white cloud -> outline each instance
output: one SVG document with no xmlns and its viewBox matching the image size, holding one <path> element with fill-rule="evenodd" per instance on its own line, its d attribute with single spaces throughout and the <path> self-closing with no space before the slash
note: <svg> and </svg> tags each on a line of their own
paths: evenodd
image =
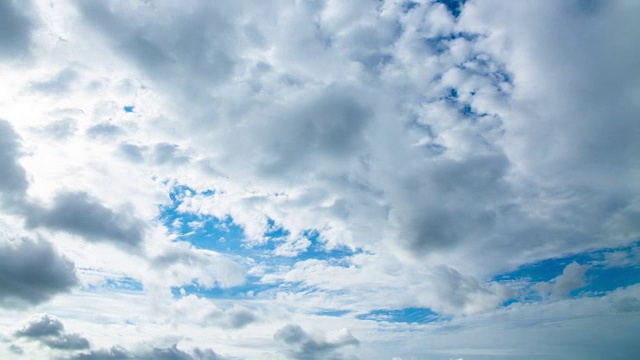
<svg viewBox="0 0 640 360">
<path fill-rule="evenodd" d="M 637 313 L 637 294 L 633 287 L 592 298 L 566 299 L 571 292 L 588 285 L 587 266 L 571 263 L 558 277 L 536 286 L 550 301 L 503 305 L 515 292 L 496 275 L 525 265 L 595 249 L 618 248 L 588 270 L 637 265 L 637 241 L 640 236 L 638 141 L 637 117 L 640 93 L 636 25 L 640 7 L 631 1 L 503 2 L 492 0 L 465 1 L 457 18 L 443 3 L 430 1 L 281 1 L 89 2 L 38 1 L 0 4 L 0 118 L 0 213 L 0 229 L 9 234 L 0 241 L 0 302 L 10 313 L 0 326 L 24 317 L 26 308 L 56 316 L 92 342 L 83 356 L 218 358 L 218 354 L 259 359 L 303 356 L 315 348 L 317 357 L 406 358 L 472 358 L 480 356 L 602 357 L 614 347 L 633 357 L 629 335 L 638 329 L 623 314 Z M 399 310 L 409 307 L 427 308 L 452 318 L 428 324 L 378 323 L 357 317 L 373 310 Z M 242 229 L 242 243 L 225 235 L 227 250 L 206 236 L 206 215 L 229 220 Z M 160 210 L 172 202 L 170 190 L 180 184 L 195 190 L 179 199 L 173 231 L 166 228 Z M 27 343 L 0 349 L 0 358 L 37 351 L 47 358 L 60 351 Z M 612 329 L 603 342 L 593 342 L 598 321 Z M 324 335 L 336 328 L 351 328 L 352 334 Z M 349 312 L 335 317 L 317 315 L 332 310 Z M 423 348 L 423 336 L 439 346 Z M 576 353 L 563 342 L 582 345 Z M 136 286 L 122 289 L 123 278 Z M 269 237 L 279 227 L 284 235 Z M 190 227 L 188 235 L 174 229 Z M 317 231 L 317 240 L 304 235 Z M 198 287 L 199 296 L 186 292 Z"/>
</svg>

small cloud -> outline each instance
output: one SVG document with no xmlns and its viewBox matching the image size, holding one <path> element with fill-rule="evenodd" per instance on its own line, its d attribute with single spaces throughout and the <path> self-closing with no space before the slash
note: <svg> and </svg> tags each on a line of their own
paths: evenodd
<svg viewBox="0 0 640 360">
<path fill-rule="evenodd" d="M 71 359 L 76 360 L 93 360 L 116 359 L 158 359 L 203 360 L 221 360 L 225 359 L 210 349 L 205 349 L 195 348 L 188 352 L 180 349 L 175 344 L 169 347 L 155 347 L 148 349 L 133 351 L 128 350 L 120 346 L 115 346 L 108 349 L 93 350 L 87 353 L 78 354 Z"/>
<path fill-rule="evenodd" d="M 91 127 L 87 130 L 87 135 L 93 138 L 104 138 L 113 137 L 124 133 L 124 130 L 118 126 L 105 122 L 96 125 Z"/>
<path fill-rule="evenodd" d="M 64 327 L 61 321 L 55 317 L 45 314 L 40 314 L 35 317 L 26 324 L 20 330 L 16 331 L 14 335 L 19 338 L 23 338 L 38 341 L 51 348 L 62 350 L 81 350 L 90 348 L 89 340 L 77 334 L 69 334 L 64 331 Z"/>
<path fill-rule="evenodd" d="M 347 329 L 343 329 L 338 332 L 331 338 L 317 338 L 308 333 L 298 325 L 290 324 L 279 330 L 274 334 L 274 339 L 288 346 L 287 353 L 292 359 L 331 359 L 336 358 L 336 351 L 341 348 L 349 345 L 356 346 L 360 343 Z"/>
<path fill-rule="evenodd" d="M 633 297 L 624 297 L 614 302 L 613 305 L 614 309 L 622 313 L 635 313 L 640 312 L 640 299 Z"/>
<path fill-rule="evenodd" d="M 81 236 L 88 241 L 108 241 L 115 244 L 132 248 L 138 247 L 144 238 L 145 228 L 144 223 L 135 217 L 127 211 L 115 211 L 105 206 L 97 199 L 84 192 L 63 192 L 56 196 L 51 207 L 47 208 L 36 205 L 31 205 L 27 212 L 27 226 L 32 227 L 43 227 L 60 230 Z"/>
<path fill-rule="evenodd" d="M 64 257 L 58 254 L 49 242 L 40 239 L 36 240 L 25 238 L 12 238 L 0 232 L 0 306 L 11 307 L 20 307 L 26 304 L 34 305 L 44 302 L 56 294 L 67 291 L 78 283 L 74 264 Z M 38 331 L 54 331 L 56 323 L 51 323 L 49 328 L 38 328 L 26 329 L 24 335 L 37 334 Z"/>
<path fill-rule="evenodd" d="M 550 296 L 556 299 L 560 299 L 568 297 L 571 291 L 581 288 L 587 285 L 585 277 L 585 273 L 590 267 L 585 265 L 581 265 L 574 261 L 565 267 L 561 275 L 549 282 L 542 282 L 535 285 L 535 289 L 544 297 Z"/>
<path fill-rule="evenodd" d="M 70 68 L 66 68 L 59 72 L 49 80 L 40 82 L 36 82 L 31 85 L 31 89 L 35 91 L 43 93 L 56 94 L 64 94 L 69 92 L 72 83 L 78 76 L 76 71 Z"/>
</svg>

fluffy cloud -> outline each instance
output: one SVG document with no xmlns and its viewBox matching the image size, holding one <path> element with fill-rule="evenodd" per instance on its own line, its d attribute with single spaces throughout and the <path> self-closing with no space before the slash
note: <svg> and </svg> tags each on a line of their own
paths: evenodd
<svg viewBox="0 0 640 360">
<path fill-rule="evenodd" d="M 87 339 L 77 334 L 72 334 L 64 332 L 64 326 L 60 320 L 47 314 L 43 314 L 35 317 L 21 329 L 14 333 L 16 337 L 39 341 L 51 348 L 63 350 L 77 350 L 88 349 L 90 345 Z"/>
<path fill-rule="evenodd" d="M 30 1 L 12 1 L 3 2 L 0 6 L 0 43 L 0 56 L 4 58 L 19 58 L 29 54 L 30 52 L 32 36 L 36 23 L 31 16 L 33 10 Z"/>
<path fill-rule="evenodd" d="M 205 288 L 211 288 L 215 286 L 228 287 L 240 285 L 244 283 L 244 270 L 241 265 L 230 258 L 219 253 L 202 249 L 198 249 L 185 242 L 175 242 L 161 253 L 151 258 L 151 265 L 155 272 L 166 274 L 160 279 L 154 277 L 149 279 L 155 283 L 162 279 L 162 285 L 177 286 L 190 284 L 194 281 Z"/>
<path fill-rule="evenodd" d="M 120 347 L 114 347 L 107 349 L 96 350 L 74 356 L 73 359 L 82 360 L 124 359 L 151 360 L 159 359 L 160 360 L 219 360 L 223 359 L 212 350 L 208 349 L 203 350 L 196 348 L 190 353 L 178 349 L 176 345 L 165 348 L 154 348 L 147 350 L 132 352 Z"/>
<path fill-rule="evenodd" d="M 67 292 L 77 284 L 77 279 L 74 264 L 68 259 L 60 255 L 49 242 L 40 239 L 34 240 L 27 238 L 18 238 L 2 233 L 0 237 L 0 305 L 12 307 L 27 304 L 36 304 L 46 301 L 56 294 Z"/>
<path fill-rule="evenodd" d="M 85 240 L 94 241 L 107 240 L 119 245 L 131 248 L 137 248 L 144 238 L 144 223 L 136 218 L 126 209 L 117 212 L 101 204 L 99 200 L 83 192 L 61 192 L 57 194 L 50 207 L 45 207 L 28 198 L 26 192 L 29 186 L 25 170 L 18 161 L 21 154 L 20 138 L 8 121 L 0 120 L 0 163 L 6 171 L 6 175 L 0 181 L 0 195 L 3 201 L 4 208 L 11 212 L 24 216 L 27 227 L 36 227 L 40 226 L 65 231 L 82 236 Z"/>
<path fill-rule="evenodd" d="M 0 181 L 0 196 L 5 206 L 11 206 L 22 200 L 28 187 L 28 183 L 25 170 L 18 161 L 21 154 L 20 139 L 10 123 L 5 120 L 0 120 L 0 165 L 3 169 L 3 175 Z"/>
<path fill-rule="evenodd" d="M 585 273 L 590 267 L 586 265 L 581 265 L 574 261 L 565 267 L 560 275 L 548 282 L 543 282 L 535 284 L 535 288 L 542 296 L 546 298 L 550 297 L 558 299 L 566 298 L 574 290 L 580 289 L 587 285 Z"/>
<path fill-rule="evenodd" d="M 46 346 L 35 346 L 23 335 L 6 357 L 34 351 L 45 358 L 88 337 L 95 347 L 71 354 L 87 358 L 211 358 L 219 355 L 196 349 L 212 347 L 226 355 L 260 359 L 281 357 L 279 349 L 291 358 L 342 358 L 356 350 L 361 358 L 472 358 L 507 356 L 604 357 L 617 347 L 630 359 L 637 353 L 628 335 L 638 331 L 627 315 L 637 313 L 637 242 L 640 235 L 640 187 L 637 182 L 640 129 L 637 124 L 639 86 L 637 21 L 640 7 L 631 1 L 502 2 L 495 0 L 443 1 L 231 1 L 135 2 L 39 1 L 9 1 L 0 5 L 0 70 L 4 74 L 0 102 L 0 150 L 0 231 L 26 237 L 0 239 L 0 304 L 13 307 L 0 326 L 9 326 L 29 303 L 62 318 L 71 317 L 84 335 L 74 340 L 61 330 Z M 431 315 L 424 319 L 404 319 L 400 315 L 412 309 Z M 607 324 L 608 336 L 589 331 Z M 54 297 L 80 282 L 74 294 Z M 354 331 L 330 335 L 330 329 L 345 327 Z M 602 251 L 598 260 L 586 261 L 591 251 Z M 130 344 L 115 339 L 113 334 L 127 334 Z"/>
<path fill-rule="evenodd" d="M 54 199 L 52 204 L 48 209 L 34 205 L 30 205 L 25 213 L 28 228 L 41 226 L 56 230 L 60 230 L 79 235 L 89 241 L 98 241 L 105 240 L 124 247 L 137 248 L 144 239 L 144 223 L 136 218 L 129 212 L 125 210 L 117 212 L 104 206 L 98 199 L 92 197 L 86 193 L 60 193 Z"/>
<path fill-rule="evenodd" d="M 338 359 L 343 358 L 335 351 L 345 346 L 352 345 L 358 346 L 359 340 L 353 336 L 350 332 L 345 329 L 338 333 L 332 339 L 317 339 L 308 333 L 298 325 L 288 325 L 278 330 L 273 337 L 284 344 L 288 347 L 287 354 L 293 359 L 308 359 L 312 360 L 319 359 Z"/>
</svg>

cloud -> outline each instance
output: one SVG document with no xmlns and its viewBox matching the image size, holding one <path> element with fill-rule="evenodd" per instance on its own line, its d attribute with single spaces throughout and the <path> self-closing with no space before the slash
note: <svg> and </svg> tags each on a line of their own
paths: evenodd
<svg viewBox="0 0 640 360">
<path fill-rule="evenodd" d="M 120 127 L 116 125 L 112 124 L 108 122 L 102 122 L 87 129 L 87 135 L 93 138 L 111 138 L 115 137 L 124 133 L 124 130 Z"/>
<path fill-rule="evenodd" d="M 44 227 L 55 230 L 60 230 L 81 236 L 88 241 L 106 241 L 130 249 L 139 247 L 144 239 L 145 229 L 144 223 L 138 219 L 126 209 L 115 211 L 103 205 L 98 199 L 83 192 L 62 192 L 55 197 L 50 207 L 42 207 L 35 205 L 30 205 L 25 215 L 28 227 Z"/>
<path fill-rule="evenodd" d="M 195 248 L 186 242 L 174 242 L 160 253 L 150 256 L 150 263 L 154 271 L 164 274 L 161 278 L 163 286 L 176 286 L 189 285 L 195 282 L 204 288 L 209 289 L 217 286 L 224 288 L 231 287 L 243 284 L 245 280 L 245 271 L 241 265 L 230 257 L 213 251 Z M 159 280 L 154 277 L 148 281 L 155 283 Z"/>
<path fill-rule="evenodd" d="M 35 128 L 34 131 L 49 137 L 56 139 L 67 139 L 74 135 L 77 129 L 77 121 L 70 117 L 65 117 L 60 119 L 51 121 L 41 128 Z"/>
<path fill-rule="evenodd" d="M 90 352 L 78 354 L 72 358 L 75 360 L 101 360 L 114 359 L 159 360 L 220 360 L 224 359 L 210 349 L 201 349 L 197 348 L 193 349 L 191 353 L 178 349 L 176 345 L 164 348 L 152 348 L 148 350 L 136 351 L 130 351 L 120 347 L 113 347 L 108 349 L 94 350 Z"/>
<path fill-rule="evenodd" d="M 12 213 L 22 215 L 25 219 L 28 228 L 43 227 L 55 230 L 60 230 L 81 236 L 87 241 L 109 241 L 115 244 L 129 248 L 138 248 L 144 239 L 145 229 L 145 224 L 134 216 L 128 208 L 115 211 L 103 205 L 100 200 L 84 192 L 58 192 L 50 207 L 43 207 L 27 197 L 26 191 L 29 186 L 25 170 L 18 161 L 21 151 L 19 136 L 8 121 L 0 119 L 0 164 L 5 170 L 5 174 L 0 181 L 0 198 L 3 202 L 4 207 Z"/>
<path fill-rule="evenodd" d="M 569 295 L 571 291 L 581 288 L 587 285 L 585 275 L 586 271 L 590 268 L 586 265 L 581 265 L 576 262 L 572 262 L 564 268 L 562 274 L 557 277 L 550 282 L 545 282 L 536 284 L 536 289 L 545 297 L 550 295 L 551 297 L 559 299 L 565 298 Z"/>
<path fill-rule="evenodd" d="M 58 319 L 47 314 L 42 314 L 35 317 L 14 334 L 17 338 L 25 338 L 38 341 L 53 349 L 68 350 L 81 350 L 90 348 L 89 340 L 77 334 L 70 334 L 65 332 L 62 322 Z"/>
<path fill-rule="evenodd" d="M 340 348 L 351 345 L 355 346 L 359 345 L 359 340 L 353 336 L 350 332 L 344 329 L 331 339 L 317 339 L 305 331 L 298 325 L 290 324 L 278 330 L 274 335 L 274 339 L 286 345 L 288 348 L 286 352 L 292 359 L 305 359 L 309 360 L 320 359 L 337 359 L 342 358 L 335 352 Z"/>
<path fill-rule="evenodd" d="M 32 37 L 35 26 L 35 21 L 30 17 L 33 12 L 32 6 L 30 1 L 17 1 L 11 0 L 0 3 L 0 57 L 5 58 L 18 58 L 29 54 L 30 52 Z"/>
<path fill-rule="evenodd" d="M 637 255 L 625 250 L 640 237 L 640 186 L 638 182 L 640 144 L 638 52 L 640 7 L 632 1 L 583 1 L 548 2 L 359 0 L 215 2 L 36 1 L 0 4 L 0 55 L 3 84 L 0 112 L 12 122 L 0 122 L 0 227 L 40 240 L 3 241 L 0 270 L 12 276 L 0 282 L 2 306 L 40 304 L 51 314 L 69 316 L 100 348 L 83 349 L 84 356 L 127 357 L 157 356 L 195 357 L 195 351 L 165 345 L 208 346 L 248 359 L 291 357 L 341 358 L 357 352 L 363 358 L 585 357 L 602 358 L 616 348 L 633 358 L 637 291 L 633 286 Z M 433 315 L 429 322 L 376 321 L 362 314 L 409 314 L 412 307 Z M 16 340 L 28 355 L 46 357 L 59 351 L 23 338 Z M 323 336 L 330 328 L 348 328 L 358 335 L 359 349 L 348 335 Z M 584 261 L 587 252 L 609 249 L 599 263 Z M 0 319 L 0 330 L 15 323 L 19 308 Z M 43 303 L 78 282 L 84 285 L 68 295 Z M 155 344 L 152 339 L 165 338 L 163 346 L 133 347 L 133 343 Z M 38 251 L 45 253 L 56 273 L 35 256 Z M 64 347 L 81 340 L 69 338 L 48 345 Z M 177 185 L 190 188 L 191 195 L 178 195 Z M 34 264 L 32 278 L 20 264 Z M 3 347 L 0 358 L 16 356 Z M 41 237 L 54 241 L 63 256 Z"/>
<path fill-rule="evenodd" d="M 70 260 L 58 254 L 49 242 L 40 239 L 36 240 L 25 238 L 15 238 L 2 233 L 0 237 L 0 305 L 12 307 L 27 304 L 33 305 L 41 303 L 60 293 L 67 292 L 77 284 L 77 280 L 74 265 Z"/>
<path fill-rule="evenodd" d="M 190 294 L 182 297 L 174 303 L 174 312 L 173 319 L 187 320 L 207 326 L 217 326 L 225 329 L 236 330 L 244 328 L 261 320 L 255 311 L 239 305 L 224 309 L 220 308 L 211 300 Z"/>
<path fill-rule="evenodd" d="M 78 76 L 77 72 L 71 68 L 66 68 L 59 72 L 49 80 L 46 81 L 36 82 L 32 84 L 31 89 L 38 92 L 47 93 L 54 93 L 60 95 L 67 93 L 71 90 L 71 86 L 73 82 Z"/>
<path fill-rule="evenodd" d="M 224 326 L 233 329 L 237 329 L 245 327 L 250 324 L 255 322 L 259 319 L 254 313 L 246 309 L 238 308 L 233 308 L 227 312 L 227 320 Z"/>
<path fill-rule="evenodd" d="M 614 308 L 620 312 L 625 313 L 635 313 L 640 312 L 640 299 L 634 297 L 628 296 L 630 297 L 619 298 L 614 304 Z"/>
<path fill-rule="evenodd" d="M 21 202 L 24 196 L 29 184 L 26 176 L 26 172 L 18 160 L 21 154 L 21 148 L 20 137 L 15 131 L 12 125 L 8 121 L 0 119 L 0 166 L 3 170 L 3 175 L 0 179 L 0 195 L 5 206 L 15 205 Z"/>
</svg>

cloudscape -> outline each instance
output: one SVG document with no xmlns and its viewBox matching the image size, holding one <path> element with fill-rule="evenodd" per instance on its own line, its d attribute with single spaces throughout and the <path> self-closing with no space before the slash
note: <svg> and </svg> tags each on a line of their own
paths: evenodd
<svg viewBox="0 0 640 360">
<path fill-rule="evenodd" d="M 0 359 L 117 359 L 488 360 L 640 359 L 640 1 L 624 0 L 501 1 L 497 0 L 194 0 L 176 1 L 5 0 L 0 2 Z"/>
</svg>

